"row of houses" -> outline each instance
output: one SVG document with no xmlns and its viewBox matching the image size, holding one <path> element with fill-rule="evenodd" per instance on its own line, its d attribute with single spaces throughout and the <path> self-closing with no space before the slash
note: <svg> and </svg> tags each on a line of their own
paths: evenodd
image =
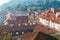
<svg viewBox="0 0 60 40">
<path fill-rule="evenodd" d="M 11 14 L 7 14 L 7 16 L 4 22 L 5 31 L 9 32 L 11 34 L 9 35 L 15 36 L 19 36 L 25 33 L 32 32 L 34 31 L 34 26 L 35 28 L 37 24 L 37 20 L 36 22 L 37 19 L 33 19 L 36 18 L 36 14 L 34 13 L 29 13 L 29 15 L 25 16 L 17 16 L 15 17 Z M 9 11 L 9 13 L 10 13 L 10 12 Z M 9 15 L 9 16 L 8 17 L 8 15 Z M 35 17 L 34 18 L 34 16 L 35 16 Z"/>
<path fill-rule="evenodd" d="M 6 17 L 7 20 L 4 21 L 4 27 L 5 27 L 5 31 L 9 32 L 10 33 L 10 35 L 13 35 L 14 36 L 14 35 L 20 35 L 28 32 L 40 31 L 40 32 L 43 32 L 49 34 L 49 33 L 55 33 L 58 32 L 60 30 L 60 26 L 59 23 L 60 23 L 60 21 L 58 21 L 59 20 L 59 16 L 56 18 L 56 14 L 55 13 L 53 13 L 54 11 L 51 11 L 51 10 L 47 10 L 45 12 L 43 12 L 43 14 L 40 14 L 39 16 L 37 12 L 34 13 L 30 13 L 27 16 L 17 16 L 15 17 L 14 16 L 10 14 L 9 17 L 8 16 Z M 7 12 L 10 13 L 10 12 Z M 55 11 L 57 11 L 55 10 Z M 53 10 L 53 9 L 52 9 Z M 11 16 L 10 15 L 11 15 Z M 15 18 L 15 19 L 14 19 Z M 56 30 L 55 30 L 56 29 Z"/>
<path fill-rule="evenodd" d="M 58 29 L 56 30 L 60 31 L 60 10 L 58 9 L 59 10 L 55 9 L 51 8 L 53 9 L 46 10 L 43 15 L 42 13 L 39 17 L 39 22 L 46 26 L 50 27 L 51 28 Z M 54 12 L 54 10 L 55 10 L 55 11 Z"/>
</svg>

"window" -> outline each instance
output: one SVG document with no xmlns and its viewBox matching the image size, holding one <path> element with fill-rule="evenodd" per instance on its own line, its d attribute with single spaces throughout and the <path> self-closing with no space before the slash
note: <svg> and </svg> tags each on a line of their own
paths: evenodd
<svg viewBox="0 0 60 40">
<path fill-rule="evenodd" d="M 12 35 L 12 33 L 9 34 Z"/>
<path fill-rule="evenodd" d="M 19 26 L 21 26 L 20 22 L 18 25 Z"/>
<path fill-rule="evenodd" d="M 25 27 L 27 24 L 28 23 L 25 23 Z"/>
<path fill-rule="evenodd" d="M 33 23 L 34 26 L 36 23 Z"/>
<path fill-rule="evenodd" d="M 24 34 L 24 31 L 21 33 Z"/>
<path fill-rule="evenodd" d="M 18 33 L 20 32 L 16 32 L 16 35 L 20 34 Z"/>
<path fill-rule="evenodd" d="M 32 23 L 29 24 L 32 25 Z"/>
<path fill-rule="evenodd" d="M 10 24 L 11 27 L 15 26 L 13 25 L 15 24 Z"/>
</svg>

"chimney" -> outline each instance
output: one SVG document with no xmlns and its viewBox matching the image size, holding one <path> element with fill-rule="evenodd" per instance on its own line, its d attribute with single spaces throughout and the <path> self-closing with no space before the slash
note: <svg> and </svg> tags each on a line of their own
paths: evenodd
<svg viewBox="0 0 60 40">
<path fill-rule="evenodd" d="M 56 19 L 59 15 L 60 17 L 60 12 L 56 12 Z"/>
<path fill-rule="evenodd" d="M 51 12 L 55 13 L 54 12 L 54 8 L 51 8 Z"/>
</svg>

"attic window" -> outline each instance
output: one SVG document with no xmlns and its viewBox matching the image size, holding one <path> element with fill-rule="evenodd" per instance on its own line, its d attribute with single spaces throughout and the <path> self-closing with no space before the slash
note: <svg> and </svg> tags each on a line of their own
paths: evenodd
<svg viewBox="0 0 60 40">
<path fill-rule="evenodd" d="M 18 25 L 19 26 L 21 26 L 20 22 Z"/>
<path fill-rule="evenodd" d="M 32 23 L 29 24 L 32 25 Z"/>
<path fill-rule="evenodd" d="M 11 36 L 13 33 L 10 33 Z"/>
<path fill-rule="evenodd" d="M 25 23 L 25 27 L 27 24 L 28 23 Z"/>
<path fill-rule="evenodd" d="M 24 31 L 21 33 L 24 34 Z"/>
<path fill-rule="evenodd" d="M 34 26 L 36 23 L 33 23 Z"/>
<path fill-rule="evenodd" d="M 18 33 L 20 32 L 16 32 L 16 35 L 20 34 Z"/>
<path fill-rule="evenodd" d="M 13 25 L 15 24 L 10 24 L 11 27 L 15 26 Z"/>
</svg>

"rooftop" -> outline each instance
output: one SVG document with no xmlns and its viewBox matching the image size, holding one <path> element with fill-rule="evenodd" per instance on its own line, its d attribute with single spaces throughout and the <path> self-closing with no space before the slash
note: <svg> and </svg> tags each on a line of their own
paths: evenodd
<svg viewBox="0 0 60 40">
<path fill-rule="evenodd" d="M 41 32 L 35 32 L 31 33 L 27 33 L 22 36 L 22 40 L 57 40 L 57 39 L 51 36 Z"/>
<path fill-rule="evenodd" d="M 60 24 L 60 16 L 56 17 L 58 15 L 55 15 L 59 13 L 55 13 L 55 12 L 59 12 L 60 14 L 60 12 L 57 8 L 54 12 L 54 13 L 52 11 L 48 10 L 47 10 L 42 14 L 38 17 L 40 17 L 49 21 L 51 21 L 55 23 Z"/>
</svg>

